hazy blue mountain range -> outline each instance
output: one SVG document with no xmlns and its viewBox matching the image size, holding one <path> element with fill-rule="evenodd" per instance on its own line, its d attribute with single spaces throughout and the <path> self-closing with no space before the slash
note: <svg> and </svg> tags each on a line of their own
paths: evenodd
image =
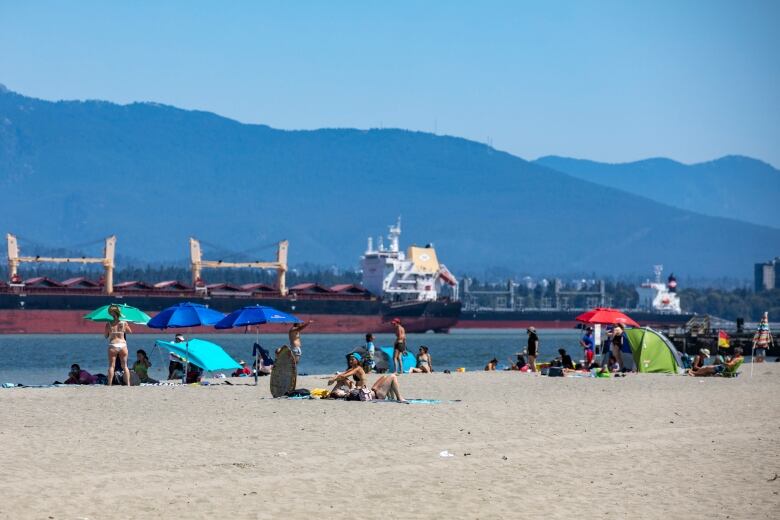
<svg viewBox="0 0 780 520">
<path fill-rule="evenodd" d="M 399 214 L 403 216 L 403 244 L 435 242 L 441 259 L 457 273 L 500 267 L 518 273 L 594 272 L 600 274 L 649 273 L 653 264 L 662 263 L 679 275 L 751 277 L 753 262 L 775 256 L 780 242 L 780 230 L 673 208 L 633 194 L 594 184 L 468 140 L 400 130 L 353 130 L 279 131 L 266 126 L 242 124 L 213 114 L 148 103 L 121 105 L 98 101 L 47 102 L 4 91 L 0 95 L 0 231 L 10 231 L 52 247 L 65 247 L 116 233 L 120 254 L 151 262 L 186 259 L 190 234 L 237 251 L 288 237 L 291 263 L 355 265 L 369 235 L 383 234 Z M 255 255 L 271 259 L 274 251 L 267 249 Z"/>
<path fill-rule="evenodd" d="M 611 164 L 553 156 L 539 158 L 535 163 L 560 171 L 581 179 L 635 193 L 659 202 L 702 214 L 730 218 L 780 228 L 780 171 L 761 161 L 743 156 L 728 156 L 708 162 L 687 165 L 669 159 L 659 158 L 621 164 Z"/>
</svg>

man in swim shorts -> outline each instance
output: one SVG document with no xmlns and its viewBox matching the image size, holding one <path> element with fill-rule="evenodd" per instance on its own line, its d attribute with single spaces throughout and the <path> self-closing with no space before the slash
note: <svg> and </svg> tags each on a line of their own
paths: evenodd
<svg viewBox="0 0 780 520">
<path fill-rule="evenodd" d="M 295 356 L 296 362 L 299 362 L 302 352 L 301 331 L 314 322 L 310 320 L 304 323 L 296 323 L 289 329 L 288 336 L 290 345 L 290 349 L 294 356 Z"/>
<path fill-rule="evenodd" d="M 403 327 L 399 318 L 394 318 L 391 323 L 395 326 L 395 335 L 396 337 L 394 345 L 394 351 L 393 358 L 395 373 L 403 373 L 403 356 L 406 351 L 406 333 L 404 327 Z"/>
</svg>

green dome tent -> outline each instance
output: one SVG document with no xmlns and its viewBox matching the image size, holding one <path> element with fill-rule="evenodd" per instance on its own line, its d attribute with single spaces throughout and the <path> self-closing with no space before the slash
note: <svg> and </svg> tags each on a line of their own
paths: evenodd
<svg viewBox="0 0 780 520">
<path fill-rule="evenodd" d="M 684 372 L 679 353 L 669 339 L 659 332 L 648 327 L 627 329 L 625 333 L 631 348 L 637 372 L 650 373 L 661 373 L 680 374 Z"/>
</svg>

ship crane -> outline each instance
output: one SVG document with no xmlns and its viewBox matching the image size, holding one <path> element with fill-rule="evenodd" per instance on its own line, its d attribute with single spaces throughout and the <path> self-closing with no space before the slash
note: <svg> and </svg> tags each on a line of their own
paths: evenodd
<svg viewBox="0 0 780 520">
<path fill-rule="evenodd" d="M 279 241 L 277 251 L 277 258 L 276 262 L 230 262 L 207 260 L 203 260 L 200 243 L 196 238 L 190 238 L 190 246 L 192 279 L 193 285 L 196 289 L 203 286 L 201 275 L 202 268 L 240 268 L 273 269 L 277 270 L 277 277 L 275 288 L 283 295 L 287 295 L 286 279 L 288 247 L 289 244 L 287 240 Z"/>
<path fill-rule="evenodd" d="M 105 283 L 104 288 L 106 294 L 113 294 L 113 276 L 115 265 L 114 261 L 116 241 L 116 236 L 111 236 L 105 239 L 104 256 L 100 258 L 81 257 L 77 258 L 68 258 L 36 256 L 20 256 L 20 251 L 17 239 L 15 235 L 8 233 L 7 238 L 9 275 L 12 283 L 19 283 L 18 267 L 22 263 L 70 263 L 93 264 L 102 264 L 105 271 Z"/>
</svg>

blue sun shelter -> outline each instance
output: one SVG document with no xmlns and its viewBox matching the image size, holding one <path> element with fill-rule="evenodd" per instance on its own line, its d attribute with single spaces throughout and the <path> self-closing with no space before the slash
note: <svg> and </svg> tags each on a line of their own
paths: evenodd
<svg viewBox="0 0 780 520">
<path fill-rule="evenodd" d="M 378 370 L 385 370 L 388 372 L 395 372 L 395 365 L 393 357 L 394 352 L 394 348 L 390 346 L 384 346 L 376 349 L 375 354 L 375 365 Z M 402 356 L 403 372 L 408 373 L 411 368 L 416 367 L 416 358 L 412 353 L 407 350 Z"/>
</svg>

